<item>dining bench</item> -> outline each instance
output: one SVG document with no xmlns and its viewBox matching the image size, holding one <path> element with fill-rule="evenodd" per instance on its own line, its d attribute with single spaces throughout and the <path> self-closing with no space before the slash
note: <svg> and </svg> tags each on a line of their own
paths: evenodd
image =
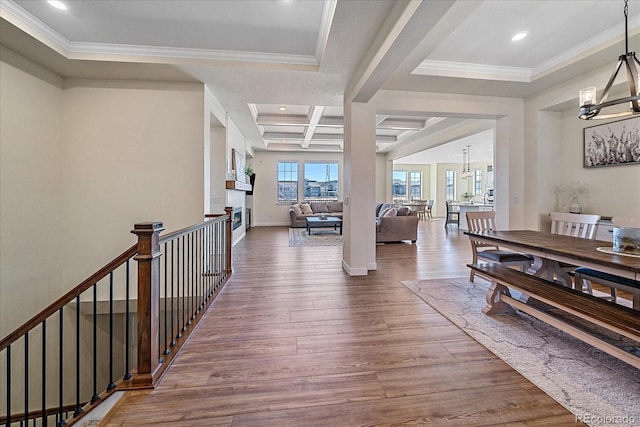
<svg viewBox="0 0 640 427">
<path fill-rule="evenodd" d="M 467 264 L 478 275 L 491 281 L 492 285 L 486 295 L 487 304 L 482 311 L 486 314 L 494 314 L 510 312 L 517 309 L 551 325 L 635 367 L 640 369 L 640 357 L 617 346 L 594 334 L 589 332 L 589 328 L 582 328 L 552 313 L 549 306 L 584 320 L 590 324 L 601 327 L 635 341 L 640 348 L 640 315 L 638 311 L 550 281 L 495 263 Z M 526 303 L 511 296 L 510 290 L 515 290 L 530 298 Z"/>
</svg>

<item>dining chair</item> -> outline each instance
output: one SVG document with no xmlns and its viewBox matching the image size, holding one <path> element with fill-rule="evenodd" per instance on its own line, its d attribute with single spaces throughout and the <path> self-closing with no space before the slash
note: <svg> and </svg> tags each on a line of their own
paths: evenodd
<svg viewBox="0 0 640 427">
<path fill-rule="evenodd" d="M 532 255 L 509 251 L 501 250 L 494 244 L 475 241 L 470 239 L 473 259 L 471 263 L 476 264 L 479 259 L 489 262 L 498 263 L 508 266 L 518 266 L 522 272 L 526 272 L 529 267 L 533 264 L 534 260 Z M 472 232 L 495 231 L 495 211 L 470 211 L 466 213 L 468 231 Z M 474 282 L 475 272 L 472 268 L 470 274 L 470 281 Z"/>
<path fill-rule="evenodd" d="M 640 311 L 640 282 L 635 280 L 596 270 L 584 267 L 575 268 L 575 278 L 576 288 L 580 287 L 587 292 L 592 294 L 592 281 L 610 288 L 610 296 L 605 297 L 615 302 L 617 301 L 617 289 L 621 289 L 632 294 L 632 307 Z M 614 217 L 612 220 L 614 226 L 625 226 L 640 227 L 640 219 Z"/>
<path fill-rule="evenodd" d="M 418 216 L 419 219 L 426 220 L 427 218 L 426 210 L 427 208 L 427 201 L 425 200 L 421 200 L 417 199 L 413 202 L 417 205 L 415 206 Z"/>
<path fill-rule="evenodd" d="M 432 207 L 433 209 L 434 200 L 433 199 L 429 199 L 427 204 L 426 211 L 427 217 L 430 219 L 432 219 Z"/>
<path fill-rule="evenodd" d="M 595 237 L 597 229 L 597 224 L 600 219 L 599 215 L 565 213 L 559 212 L 553 212 L 550 214 L 551 220 L 551 233 L 583 238 L 592 239 Z"/>
<path fill-rule="evenodd" d="M 459 226 L 460 216 L 458 211 L 454 211 L 450 201 L 446 200 L 445 199 L 446 209 L 446 218 L 444 227 L 448 229 L 448 225 L 451 224 L 455 224 Z"/>
<path fill-rule="evenodd" d="M 551 220 L 551 233 L 588 239 L 596 238 L 597 224 L 600 218 L 600 215 L 582 214 L 577 214 L 558 212 L 553 212 L 550 214 Z M 564 263 L 560 263 L 560 269 L 567 274 L 563 278 L 559 277 L 555 278 L 570 285 L 570 281 L 571 277 L 574 273 L 576 266 Z M 583 291 L 592 294 L 592 289 L 590 281 L 578 280 L 574 280 L 574 284 L 575 288 Z M 615 289 L 612 288 L 611 298 L 615 299 Z"/>
</svg>

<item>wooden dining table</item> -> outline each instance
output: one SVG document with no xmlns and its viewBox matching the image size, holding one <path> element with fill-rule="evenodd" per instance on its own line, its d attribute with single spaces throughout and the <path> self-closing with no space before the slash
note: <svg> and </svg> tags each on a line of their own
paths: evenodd
<svg viewBox="0 0 640 427">
<path fill-rule="evenodd" d="M 559 265 L 563 263 L 586 267 L 634 280 L 640 281 L 640 257 L 609 253 L 611 242 L 593 240 L 529 230 L 510 230 L 504 231 L 466 232 L 469 238 L 478 241 L 495 243 L 499 247 L 533 255 L 535 259 L 533 267 L 534 275 L 551 280 L 555 277 L 560 277 L 563 282 L 567 272 Z"/>
</svg>

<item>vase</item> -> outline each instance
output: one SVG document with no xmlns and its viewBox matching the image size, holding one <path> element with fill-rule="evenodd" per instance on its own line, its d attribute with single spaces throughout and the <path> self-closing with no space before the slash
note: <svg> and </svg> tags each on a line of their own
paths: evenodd
<svg viewBox="0 0 640 427">
<path fill-rule="evenodd" d="M 570 205 L 569 210 L 570 213 L 579 214 L 580 214 L 582 210 L 581 207 L 578 202 L 574 200 Z"/>
</svg>

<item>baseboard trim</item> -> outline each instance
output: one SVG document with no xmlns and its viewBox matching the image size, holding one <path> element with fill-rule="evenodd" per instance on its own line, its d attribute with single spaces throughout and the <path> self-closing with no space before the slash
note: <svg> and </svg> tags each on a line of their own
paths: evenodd
<svg viewBox="0 0 640 427">
<path fill-rule="evenodd" d="M 364 276 L 368 275 L 368 269 L 366 268 L 354 268 L 350 267 L 343 259 L 342 263 L 342 267 L 345 272 L 350 276 Z"/>
<path fill-rule="evenodd" d="M 376 270 L 377 270 L 377 263 L 373 262 L 375 263 L 369 263 L 367 264 L 367 268 L 369 271 Z"/>
</svg>

